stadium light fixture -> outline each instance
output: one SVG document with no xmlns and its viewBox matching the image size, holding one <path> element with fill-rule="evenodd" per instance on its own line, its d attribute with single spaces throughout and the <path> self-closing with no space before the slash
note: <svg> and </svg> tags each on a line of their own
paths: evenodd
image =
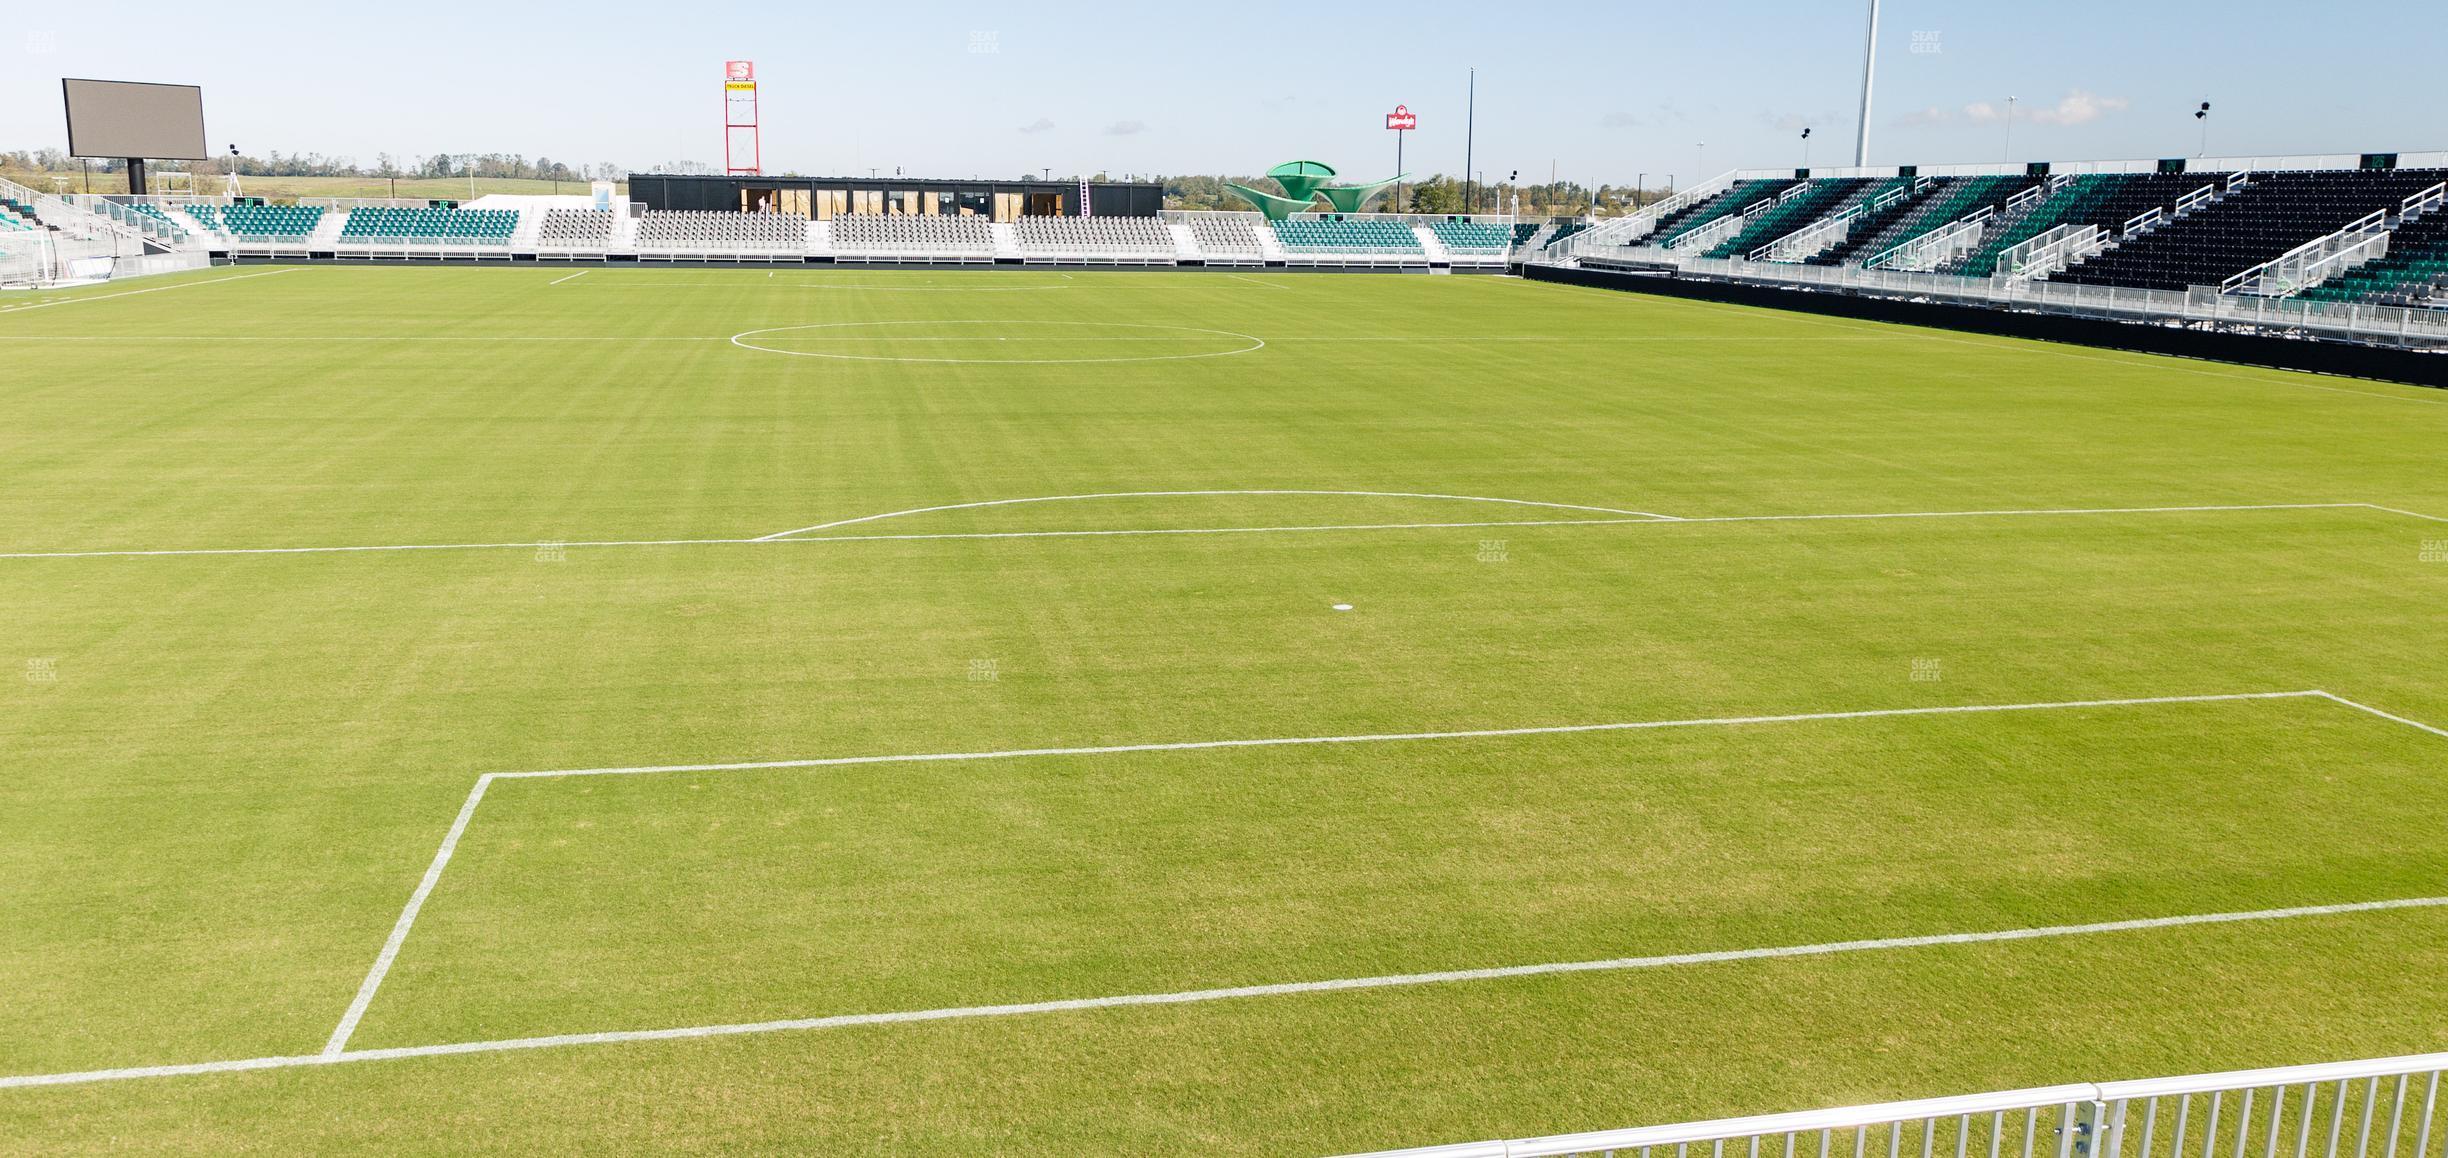
<svg viewBox="0 0 2448 1158">
<path fill-rule="evenodd" d="M 2011 142 L 2015 110 L 2018 98 L 2010 94 L 2007 98 L 2006 108 L 2004 153 L 2002 157 L 2002 161 L 2011 162 L 2012 153 Z"/>
<path fill-rule="evenodd" d="M 2201 128 L 2200 145 L 2200 150 L 2197 156 L 2206 156 L 2207 148 L 2207 117 L 2212 104 L 2206 99 L 2201 102 L 2193 114 Z"/>
<path fill-rule="evenodd" d="M 1801 130 L 1800 137 L 1802 144 L 1802 160 L 1801 167 L 1807 171 L 1809 164 L 1809 144 L 1812 134 L 1812 129 L 1806 126 Z"/>
</svg>

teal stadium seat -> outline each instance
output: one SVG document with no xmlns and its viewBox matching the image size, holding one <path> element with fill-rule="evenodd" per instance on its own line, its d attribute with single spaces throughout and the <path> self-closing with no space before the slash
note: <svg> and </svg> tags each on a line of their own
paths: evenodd
<svg viewBox="0 0 2448 1158">
<path fill-rule="evenodd" d="M 1451 220 L 1432 222 L 1431 231 L 1448 250 L 1470 252 L 1503 252 L 1515 243 L 1515 230 L 1504 225 Z M 1528 227 L 1534 232 L 1536 226 Z"/>
<path fill-rule="evenodd" d="M 506 243 L 516 230 L 519 214 L 512 210 L 491 210 L 379 207 L 350 210 L 340 236 L 343 240 L 366 241 L 444 241 L 466 243 Z"/>
<path fill-rule="evenodd" d="M 1299 218 L 1274 222 L 1273 227 L 1287 252 L 1420 254 L 1424 252 L 1410 226 L 1397 221 L 1380 219 Z"/>
</svg>

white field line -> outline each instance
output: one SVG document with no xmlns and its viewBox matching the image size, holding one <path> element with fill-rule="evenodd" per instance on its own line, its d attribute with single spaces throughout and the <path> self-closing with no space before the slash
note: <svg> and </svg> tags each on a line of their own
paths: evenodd
<svg viewBox="0 0 2448 1158">
<path fill-rule="evenodd" d="M 2074 508 L 1721 516 L 1671 516 L 1647 514 L 1624 518 L 1261 526 L 1247 527 L 1095 529 L 1012 532 L 963 532 L 814 536 L 805 529 L 752 538 L 714 538 L 484 542 L 275 547 L 129 549 L 0 552 L 0 559 L 58 559 L 115 557 L 224 556 L 482 550 L 531 550 L 548 545 L 570 548 L 620 548 L 877 541 L 967 540 L 1337 532 L 1495 527 L 1616 526 L 1626 525 L 2059 516 L 2360 509 L 2434 521 L 2446 519 L 2364 502 L 2197 505 L 2110 508 Z"/>
<path fill-rule="evenodd" d="M 1270 984 L 1225 988 L 646 1030 L 597 1032 L 353 1051 L 344 1047 L 446 866 L 491 782 L 500 779 L 829 766 L 897 762 L 985 759 L 1279 745 L 1442 739 L 1929 715 L 2307 698 L 2323 699 L 2448 738 L 2448 732 L 2318 690 L 1835 712 L 1470 731 L 1202 742 L 973 753 L 856 757 L 799 761 L 490 773 L 479 777 L 340 1025 L 322 1053 L 102 1070 L 0 1077 L 0 1089 L 20 1088 L 581 1045 L 667 1040 L 1019 1015 L 1476 981 L 1553 974 L 1629 970 L 2069 936 L 2448 906 L 2448 897 L 2425 897 L 1816 944 Z"/>
<path fill-rule="evenodd" d="M 2318 693 L 2321 697 L 2336 703 L 2374 716 L 2381 719 L 2403 725 L 2448 739 L 2448 730 L 2391 713 L 2363 703 L 2324 691 Z"/>
<path fill-rule="evenodd" d="M 1263 489 L 1231 489 L 1093 493 L 1000 499 L 917 508 L 856 517 L 760 536 L 760 541 L 897 518 L 950 511 L 1074 501 L 1149 498 L 1257 496 L 1313 496 L 1395 498 L 1474 502 L 1579 511 L 1671 521 L 1674 517 L 1643 511 L 1587 505 L 1484 496 L 1431 493 L 1348 490 Z"/>
<path fill-rule="evenodd" d="M 1526 965 L 981 1006 L 958 1007 L 645 1030 L 597 1032 L 88 1071 L 0 1077 L 0 1089 L 25 1088 L 577 1046 L 693 1039 L 1147 1006 L 1180 1005 L 1242 999 L 1470 982 L 1560 974 L 1625 971 L 1944 946 L 2021 941 L 2191 927 L 2448 907 L 2448 897 L 2422 897 L 2372 901 L 1815 944 Z"/>
<path fill-rule="evenodd" d="M 1984 705 L 1929 707 L 1448 731 L 1241 739 L 988 751 L 874 755 L 767 761 L 613 767 L 486 773 L 478 778 L 323 1052 L 328 1055 L 341 1053 L 387 974 L 424 903 L 440 879 L 489 786 L 496 780 L 644 775 L 681 772 L 723 772 L 1110 755 L 1138 753 L 1496 738 L 1883 718 L 2322 697 L 2316 690 Z"/>
<path fill-rule="evenodd" d="M 557 286 L 586 275 L 592 270 L 580 270 L 549 282 L 548 286 Z"/>
<path fill-rule="evenodd" d="M 479 777 L 449 829 L 431 864 L 403 909 L 376 960 L 328 1041 L 322 1053 L 332 1055 L 342 1052 L 369 1005 L 381 980 L 388 972 L 423 905 L 435 886 L 478 807 L 493 776 Z"/>
<path fill-rule="evenodd" d="M 84 303 L 166 291 L 297 272 L 305 267 L 285 267 L 279 269 L 178 283 L 90 296 L 64 299 L 9 307 L 12 313 L 55 306 Z"/>
</svg>

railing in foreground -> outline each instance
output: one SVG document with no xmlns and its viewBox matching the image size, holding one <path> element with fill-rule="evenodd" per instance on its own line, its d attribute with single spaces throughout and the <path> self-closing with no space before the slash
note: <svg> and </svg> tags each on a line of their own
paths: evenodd
<svg viewBox="0 0 2448 1158">
<path fill-rule="evenodd" d="M 2440 1075 L 2448 1066 L 2448 1052 L 2359 1061 L 2132 1081 L 2084 1083 L 1872 1105 L 1528 1139 L 1490 1141 L 1381 1152 L 1364 1158 L 1555 1158 L 1607 1154 L 1619 1158 L 1905 1158 L 2164 1158 L 2300 1158 L 2429 1158 L 2448 1133 L 2438 1127 Z"/>
</svg>

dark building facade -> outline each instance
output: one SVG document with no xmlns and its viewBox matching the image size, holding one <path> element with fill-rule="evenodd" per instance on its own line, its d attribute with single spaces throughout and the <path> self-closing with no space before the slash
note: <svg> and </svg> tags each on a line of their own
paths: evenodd
<svg viewBox="0 0 2448 1158">
<path fill-rule="evenodd" d="M 818 219 L 857 215 L 917 215 L 978 216 L 1005 222 L 1026 216 L 1155 216 L 1163 207 L 1163 186 L 1152 182 L 1087 182 L 1085 206 L 1082 202 L 1083 185 L 1076 181 L 740 176 L 629 175 L 628 198 L 650 209 L 787 213 Z"/>
</svg>

